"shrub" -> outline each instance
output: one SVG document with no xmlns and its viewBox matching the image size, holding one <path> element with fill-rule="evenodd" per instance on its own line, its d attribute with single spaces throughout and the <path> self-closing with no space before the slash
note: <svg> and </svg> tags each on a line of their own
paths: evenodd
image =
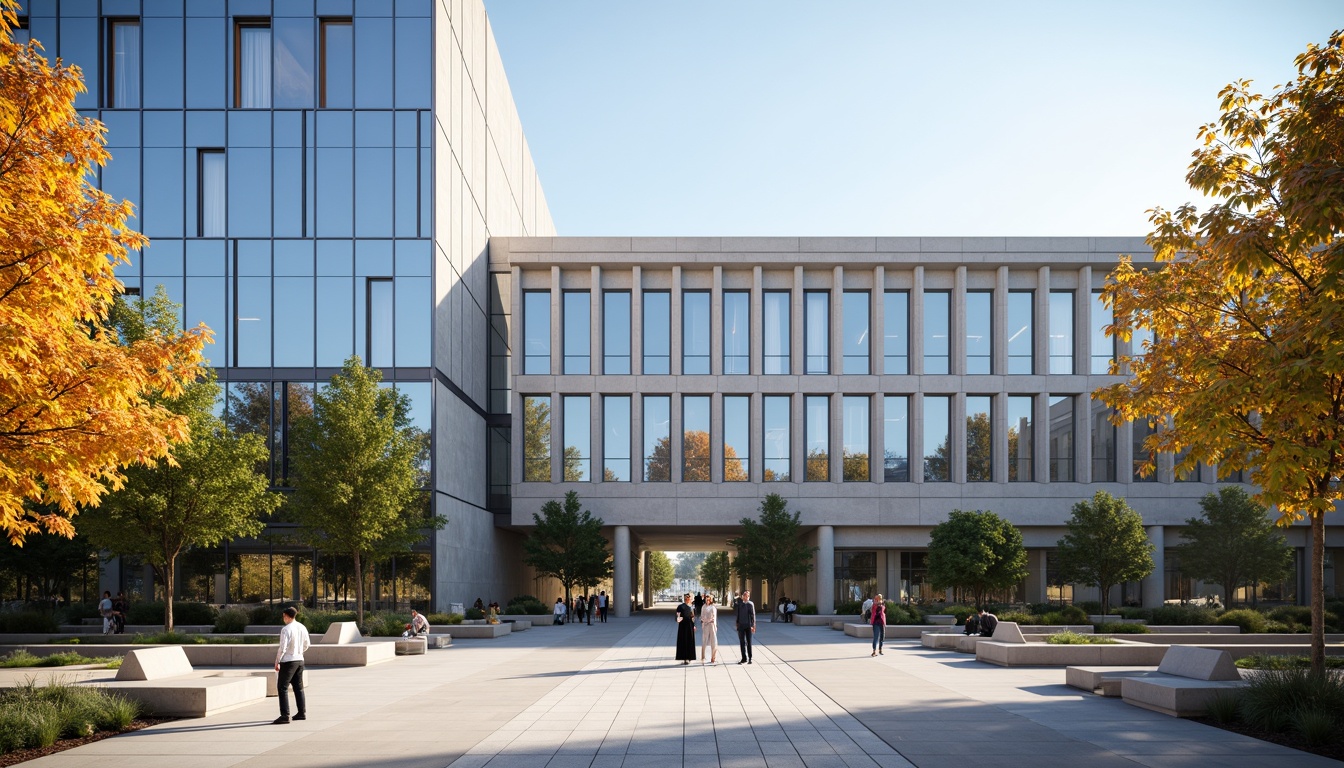
<svg viewBox="0 0 1344 768">
<path fill-rule="evenodd" d="M 1101 601 L 1089 600 L 1087 601 L 1081 601 L 1075 605 L 1089 615 L 1101 613 L 1102 608 Z"/>
<path fill-rule="evenodd" d="M 1152 616 L 1150 623 L 1157 625 L 1205 625 L 1214 623 L 1215 615 L 1212 609 L 1200 606 L 1190 605 L 1166 605 L 1152 609 Z"/>
<path fill-rule="evenodd" d="M 1044 617 L 1028 613 L 1017 611 L 1012 611 L 997 615 L 1000 621 L 1014 622 L 1020 625 L 1036 625 L 1050 623 L 1044 620 Z"/>
<path fill-rule="evenodd" d="M 231 608 L 219 612 L 214 625 L 214 632 L 219 633 L 243 633 L 250 621 L 249 613 L 241 609 Z"/>
<path fill-rule="evenodd" d="M 1274 732 L 1283 732 L 1303 722 L 1302 717 L 1306 714 L 1307 724 L 1315 730 L 1316 718 L 1327 715 L 1336 723 L 1344 720 L 1344 671 L 1328 669 L 1325 675 L 1314 675 L 1308 667 L 1291 667 L 1284 669 L 1268 669 L 1250 680 L 1241 697 L 1243 717 L 1252 725 Z"/>
<path fill-rule="evenodd" d="M 834 611 L 835 615 L 860 615 L 862 612 L 862 602 L 858 601 L 849 601 L 838 603 L 834 607 Z"/>
<path fill-rule="evenodd" d="M 249 619 L 248 623 L 256 625 L 278 625 L 283 623 L 280 611 L 274 611 L 271 607 L 263 605 L 254 607 L 249 610 Z"/>
<path fill-rule="evenodd" d="M 1095 628 L 1096 633 L 1101 634 L 1146 634 L 1152 632 L 1146 625 L 1116 622 L 1109 623 L 1097 624 Z"/>
<path fill-rule="evenodd" d="M 549 608 L 538 600 L 533 599 L 531 600 L 523 600 L 511 601 L 504 611 L 505 615 L 539 615 L 551 613 Z"/>
<path fill-rule="evenodd" d="M 1090 619 L 1089 614 L 1078 606 L 1070 605 L 1057 610 L 1046 613 L 1043 618 L 1045 623 L 1051 625 L 1077 625 L 1089 623 Z"/>
<path fill-rule="evenodd" d="M 1052 644 L 1074 645 L 1089 644 L 1115 644 L 1118 642 L 1109 638 L 1092 635 L 1082 634 L 1071 631 L 1064 631 L 1047 636 L 1046 642 Z"/>
<path fill-rule="evenodd" d="M 818 611 L 816 604 L 800 604 L 797 609 L 796 613 L 803 615 L 817 615 Z"/>
<path fill-rule="evenodd" d="M 524 595 L 518 595 L 510 599 L 506 604 L 506 608 L 519 603 L 542 603 L 536 596 L 523 594 Z M 542 613 L 547 612 L 543 610 Z"/>
<path fill-rule="evenodd" d="M 482 610 L 474 608 L 468 608 L 465 614 L 465 618 L 469 620 L 479 620 L 485 618 L 485 614 Z"/>
<path fill-rule="evenodd" d="M 135 634 L 131 640 L 131 644 L 174 644 L 178 645 L 193 644 L 206 644 L 206 638 L 198 634 L 175 632 L 163 632 L 147 634 L 141 633 Z"/>
<path fill-rule="evenodd" d="M 54 611 L 54 618 L 57 624 L 80 624 L 83 619 L 102 618 L 97 603 L 72 602 Z"/>
<path fill-rule="evenodd" d="M 1123 607 L 1115 610 L 1122 618 L 1132 620 L 1139 620 L 1137 619 L 1147 620 L 1151 619 L 1152 613 L 1149 609 L 1133 607 Z"/>
<path fill-rule="evenodd" d="M 1216 619 L 1217 625 L 1235 625 L 1240 627 L 1242 633 L 1249 633 L 1256 634 L 1265 632 L 1267 622 L 1265 616 L 1257 611 L 1246 609 L 1228 610 Z"/>
<path fill-rule="evenodd" d="M 399 614 L 385 613 L 366 614 L 363 634 L 374 637 L 398 637 L 403 634 L 409 621 L 407 616 Z"/>
<path fill-rule="evenodd" d="M 139 709 L 135 703 L 100 688 L 78 686 L 57 679 L 47 686 L 39 686 L 32 682 L 0 692 L 0 753 L 29 748 L 50 746 L 62 737 L 86 736 L 98 731 L 123 731 L 138 715 Z"/>
<path fill-rule="evenodd" d="M 355 621 L 356 617 L 354 611 L 303 611 L 298 614 L 296 620 L 303 624 L 311 634 L 322 634 L 326 632 L 332 623 L 344 621 Z"/>
<path fill-rule="evenodd" d="M 1235 663 L 1239 668 L 1252 669 L 1278 670 L 1294 668 L 1309 668 L 1310 664 L 1309 657 L 1302 655 L 1260 655 L 1250 655 L 1237 659 Z M 1326 668 L 1333 669 L 1344 669 L 1344 657 L 1326 656 Z"/>
<path fill-rule="evenodd" d="M 463 619 L 462 614 L 452 613 L 429 613 L 425 616 L 431 625 L 453 625 L 460 624 Z"/>
<path fill-rule="evenodd" d="M 964 624 L 967 618 L 971 615 L 977 613 L 976 609 L 970 606 L 962 605 L 947 605 L 941 607 L 937 610 L 930 612 L 931 614 L 942 615 L 954 615 L 956 624 Z"/>
<path fill-rule="evenodd" d="M 1207 704 L 1207 716 L 1218 724 L 1228 724 L 1236 722 L 1240 717 L 1241 704 L 1238 695 L 1224 692 L 1214 696 Z"/>
<path fill-rule="evenodd" d="M 211 605 L 206 603 L 173 601 L 174 624 L 199 625 L 213 625 L 219 612 Z M 165 604 L 160 601 L 133 604 L 127 612 L 126 623 L 144 625 L 163 624 L 165 620 Z"/>
<path fill-rule="evenodd" d="M 39 611 L 25 610 L 13 612 L 0 612 L 0 633 L 54 633 L 60 631 L 59 625 L 53 614 Z"/>
<path fill-rule="evenodd" d="M 923 624 L 923 617 L 917 610 L 897 603 L 893 601 L 885 601 L 887 620 L 888 625 L 900 624 L 905 625 L 914 625 Z"/>
</svg>

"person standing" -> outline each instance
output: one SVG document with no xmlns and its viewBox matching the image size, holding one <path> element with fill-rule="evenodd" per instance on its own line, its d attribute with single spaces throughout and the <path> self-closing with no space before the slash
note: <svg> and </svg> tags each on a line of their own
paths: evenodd
<svg viewBox="0 0 1344 768">
<path fill-rule="evenodd" d="M 716 664 L 718 647 L 717 638 L 717 609 L 712 593 L 706 593 L 703 598 L 704 602 L 700 612 L 701 644 L 701 663 L 706 663 L 706 648 L 709 654 L 708 664 Z"/>
<path fill-rule="evenodd" d="M 114 634 L 123 634 L 125 629 L 126 619 L 129 609 L 129 602 L 125 595 L 124 591 L 119 591 L 112 601 L 113 615 L 115 627 Z"/>
<path fill-rule="evenodd" d="M 883 654 L 883 647 L 886 623 L 886 614 L 885 601 L 883 595 L 879 593 L 875 598 L 871 610 L 871 618 L 873 645 L 872 656 Z"/>
<path fill-rule="evenodd" d="M 306 720 L 306 703 L 303 685 L 304 653 L 310 646 L 310 638 L 306 627 L 296 621 L 297 609 L 292 606 L 285 609 L 282 615 L 284 625 L 281 631 L 275 666 L 277 674 L 277 687 L 280 711 L 280 715 L 272 724 L 287 724 L 291 722 L 288 691 L 292 682 L 294 690 L 295 710 L 294 720 Z"/>
<path fill-rule="evenodd" d="M 110 634 L 115 625 L 113 606 L 110 591 L 105 591 L 98 607 L 103 621 L 102 632 L 105 635 Z"/>
<path fill-rule="evenodd" d="M 682 604 L 678 605 L 675 612 L 677 625 L 676 660 L 681 661 L 682 665 L 687 665 L 696 658 L 694 634 L 696 630 L 694 610 L 691 605 L 691 593 L 685 593 Z"/>
<path fill-rule="evenodd" d="M 563 624 L 567 609 L 563 599 L 564 598 L 558 597 L 555 603 L 553 611 L 554 617 L 554 624 L 557 625 Z"/>
<path fill-rule="evenodd" d="M 704 598 L 702 593 L 696 592 L 692 605 L 693 604 L 694 613 L 698 619 L 701 615 L 702 610 L 704 603 Z"/>
<path fill-rule="evenodd" d="M 608 611 L 608 597 L 604 590 L 598 595 L 598 605 L 600 621 L 602 623 L 606 623 Z"/>
<path fill-rule="evenodd" d="M 752 637 L 756 629 L 756 613 L 754 604 L 750 599 L 751 592 L 747 590 L 742 592 L 734 611 L 736 627 L 739 641 L 741 657 L 739 664 L 752 664 Z"/>
<path fill-rule="evenodd" d="M 587 612 L 587 599 L 585 595 L 579 595 L 575 602 L 575 610 L 574 621 L 577 623 L 582 623 Z"/>
</svg>

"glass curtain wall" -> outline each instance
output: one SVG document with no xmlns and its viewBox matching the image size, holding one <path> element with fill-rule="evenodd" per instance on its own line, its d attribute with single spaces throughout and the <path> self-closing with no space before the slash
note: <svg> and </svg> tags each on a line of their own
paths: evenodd
<svg viewBox="0 0 1344 768">
<path fill-rule="evenodd" d="M 1070 291 L 1051 291 L 1049 295 L 1049 373 L 1056 374 L 1070 375 L 1074 373 L 1074 293 Z"/>
<path fill-rule="evenodd" d="M 992 482 L 993 450 L 991 408 L 992 396 L 969 396 L 965 397 L 966 405 L 966 443 L 965 447 L 966 463 L 966 481 L 971 482 Z"/>
<path fill-rule="evenodd" d="M 889 395 L 884 397 L 884 482 L 906 482 L 910 481 L 909 464 L 909 428 L 908 397 L 903 395 Z"/>
<path fill-rule="evenodd" d="M 671 396 L 647 396 L 642 397 L 643 417 L 643 451 L 644 471 L 643 480 L 647 482 L 671 482 Z"/>
<path fill-rule="evenodd" d="M 744 375 L 750 373 L 750 293 L 746 291 L 724 291 L 723 296 L 723 375 Z"/>
<path fill-rule="evenodd" d="M 1113 323 L 1113 313 L 1106 307 L 1102 298 L 1103 292 L 1095 289 L 1092 293 L 1091 320 L 1091 373 L 1101 375 L 1108 374 L 1115 357 L 1115 339 L 1106 335 L 1106 328 Z"/>
<path fill-rule="evenodd" d="M 564 446 L 562 479 L 566 482 L 581 482 L 590 480 L 591 456 L 591 400 L 589 395 L 567 395 L 562 398 L 564 433 Z"/>
<path fill-rule="evenodd" d="M 790 355 L 791 340 L 790 336 L 791 294 L 787 291 L 768 291 L 763 294 L 763 353 L 764 373 L 768 375 L 791 374 Z"/>
<path fill-rule="evenodd" d="M 1074 480 L 1074 400 L 1072 396 L 1051 396 L 1049 400 L 1049 433 L 1048 456 L 1050 471 L 1050 482 L 1070 482 Z"/>
<path fill-rule="evenodd" d="M 591 300 L 589 291 L 564 291 L 563 296 L 563 373 L 568 374 L 590 374 L 591 328 Z"/>
<path fill-rule="evenodd" d="M 631 478 L 631 397 L 627 395 L 606 395 L 603 399 L 604 408 L 603 419 L 603 482 L 628 482 Z"/>
<path fill-rule="evenodd" d="M 983 375 L 991 373 L 992 322 L 992 291 L 968 291 L 966 295 L 966 373 L 970 375 Z"/>
<path fill-rule="evenodd" d="M 946 291 L 925 291 L 924 297 L 924 373 L 935 375 L 950 373 L 950 293 Z"/>
<path fill-rule="evenodd" d="M 524 464 L 523 481 L 528 482 L 551 482 L 551 405 L 549 396 L 524 396 Z"/>
<path fill-rule="evenodd" d="M 885 291 L 884 296 L 884 372 L 889 375 L 905 375 L 909 373 L 909 295 L 908 291 Z"/>
<path fill-rule="evenodd" d="M 805 352 L 805 374 L 829 374 L 829 349 L 830 293 L 822 291 L 807 291 L 804 296 L 805 300 L 805 335 L 804 340 Z"/>
<path fill-rule="evenodd" d="M 670 328 L 671 317 L 670 310 L 670 291 L 651 291 L 642 293 L 643 313 L 643 374 L 666 375 L 670 374 L 671 339 Z"/>
<path fill-rule="evenodd" d="M 1155 464 L 1155 456 L 1145 445 L 1147 438 L 1156 432 L 1153 424 L 1145 420 L 1137 420 L 1132 423 L 1132 449 L 1133 465 L 1131 478 L 1133 482 L 1155 482 L 1157 478 L 1155 469 L 1145 472 L 1144 469 L 1145 465 L 1151 462 Z"/>
<path fill-rule="evenodd" d="M 551 374 L 551 311 L 549 291 L 523 291 L 524 327 L 524 374 Z"/>
<path fill-rule="evenodd" d="M 749 480 L 750 456 L 750 396 L 723 396 L 723 482 L 739 482 Z"/>
<path fill-rule="evenodd" d="M 1116 442 L 1116 427 L 1109 421 L 1113 411 L 1102 402 L 1094 399 L 1090 401 L 1092 482 L 1116 482 L 1116 465 L 1117 461 Z"/>
<path fill-rule="evenodd" d="M 844 291 L 843 296 L 843 333 L 842 344 L 843 374 L 867 375 L 870 371 L 869 358 L 869 293 L 865 291 Z"/>
<path fill-rule="evenodd" d="M 765 452 L 763 478 L 764 482 L 787 482 L 791 480 L 791 396 L 770 396 L 763 397 L 763 448 Z"/>
</svg>

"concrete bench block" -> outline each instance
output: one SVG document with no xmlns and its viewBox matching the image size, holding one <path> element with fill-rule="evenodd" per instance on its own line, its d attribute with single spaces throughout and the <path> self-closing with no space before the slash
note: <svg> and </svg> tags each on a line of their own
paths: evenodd
<svg viewBox="0 0 1344 768">
<path fill-rule="evenodd" d="M 391 660 L 396 657 L 396 646 L 394 641 L 376 641 L 339 645 L 313 645 L 305 653 L 306 666 L 366 666 Z M 272 649 L 271 663 L 275 657 Z"/>
<path fill-rule="evenodd" d="M 355 622 L 333 622 L 325 633 L 314 642 L 322 644 L 346 644 L 360 642 L 362 636 Z"/>
<path fill-rule="evenodd" d="M 508 619 L 519 621 L 525 621 L 529 623 L 531 628 L 555 626 L 553 614 L 516 614 L 501 617 L 501 621 Z M 594 621 L 596 624 L 598 620 L 595 615 Z"/>
<path fill-rule="evenodd" d="M 1210 702 L 1217 697 L 1246 686 L 1247 682 L 1239 680 L 1198 680 L 1159 673 L 1151 676 L 1123 678 L 1120 682 L 1121 696 L 1126 703 L 1176 717 L 1194 717 L 1204 715 Z"/>
<path fill-rule="evenodd" d="M 1235 635 L 1240 634 L 1240 627 L 1233 625 L 1157 625 L 1147 624 L 1150 633 L 1165 634 L 1212 634 Z"/>
<path fill-rule="evenodd" d="M 997 642 L 1010 643 L 1017 643 L 1021 644 L 1026 642 L 1021 629 L 1016 622 L 1001 621 L 996 626 L 991 639 Z"/>
<path fill-rule="evenodd" d="M 433 648 L 435 649 L 451 647 L 452 641 L 451 635 L 445 634 L 431 634 L 425 638 L 427 648 Z"/>
<path fill-rule="evenodd" d="M 1187 646 L 1172 646 L 1164 656 L 1158 668 L 1158 672 L 1196 680 L 1215 681 L 1240 680 L 1241 676 L 1230 655 L 1224 651 Z"/>
<path fill-rule="evenodd" d="M 851 622 L 846 619 L 835 619 L 830 622 L 831 629 L 837 631 L 843 631 L 846 624 Z"/>
<path fill-rule="evenodd" d="M 838 619 L 847 620 L 851 621 L 860 617 L 844 617 L 837 615 L 811 615 L 795 614 L 793 623 L 802 626 L 814 627 L 819 626 L 829 627 L 831 622 Z"/>
<path fill-rule="evenodd" d="M 843 630 L 844 634 L 851 637 L 862 638 L 873 638 L 873 626 L 869 624 L 853 623 L 845 623 Z"/>
<path fill-rule="evenodd" d="M 533 627 L 534 625 L 532 621 L 524 619 L 518 619 L 501 619 L 501 623 L 508 624 L 511 628 L 511 632 L 518 632 L 525 631 Z"/>
<path fill-rule="evenodd" d="M 510 634 L 512 630 L 511 625 L 502 623 L 497 625 L 458 625 L 451 634 L 455 639 L 491 639 Z"/>
<path fill-rule="evenodd" d="M 97 684 L 140 703 L 148 715 L 167 717 L 204 717 L 262 700 L 266 697 L 267 681 L 261 677 L 247 676 L 228 678 L 215 677 L 144 681 L 119 681 Z"/>
<path fill-rule="evenodd" d="M 1056 645 L 1044 643 L 1005 643 L 992 639 L 977 643 L 975 652 L 977 660 L 1004 666 L 1157 666 L 1165 652 L 1165 647 L 1143 644 L 1120 643 L 1113 645 Z"/>
<path fill-rule="evenodd" d="M 180 646 L 165 646 L 133 650 L 126 654 L 116 676 L 117 681 L 153 681 L 193 674 L 192 664 Z"/>
<path fill-rule="evenodd" d="M 956 616 L 948 614 L 949 615 L 937 614 L 931 614 L 926 617 L 926 620 L 933 625 L 941 625 L 948 626 L 957 624 Z"/>
<path fill-rule="evenodd" d="M 958 640 L 966 636 L 960 633 L 933 631 L 926 631 L 921 634 L 920 638 L 922 646 L 935 649 L 945 649 L 956 650 Z"/>
<path fill-rule="evenodd" d="M 1105 667 L 1071 666 L 1066 669 L 1066 685 L 1090 692 L 1100 689 L 1104 681 L 1148 674 L 1156 671 L 1156 667 L 1149 666 L 1137 667 Z"/>
<path fill-rule="evenodd" d="M 278 697 L 278 672 L 272 668 L 267 670 L 232 670 L 215 673 L 209 676 L 216 678 L 239 678 L 250 677 L 262 679 L 266 682 L 266 697 Z M 301 672 L 303 688 L 307 689 L 311 687 L 311 681 L 306 668 Z"/>
<path fill-rule="evenodd" d="M 415 637 L 413 638 L 403 638 L 395 640 L 395 654 L 399 656 L 404 655 L 421 655 L 425 654 L 427 647 L 426 639 L 422 637 Z"/>
</svg>

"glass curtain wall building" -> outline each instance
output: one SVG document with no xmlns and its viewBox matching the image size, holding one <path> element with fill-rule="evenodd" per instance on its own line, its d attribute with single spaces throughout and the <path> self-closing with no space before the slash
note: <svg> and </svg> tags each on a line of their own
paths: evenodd
<svg viewBox="0 0 1344 768">
<path fill-rule="evenodd" d="M 423 0 L 25 0 L 21 24 L 48 52 L 82 68 L 88 89 L 75 100 L 81 113 L 104 122 L 112 160 L 98 174 L 102 190 L 138 205 L 134 223 L 152 242 L 117 271 L 129 292 L 149 295 L 160 286 L 180 305 L 186 325 L 207 324 L 216 336 L 205 352 L 227 395 L 219 407 L 232 428 L 261 434 L 271 449 L 268 478 L 279 492 L 288 485 L 287 448 L 292 419 L 311 410 L 313 392 L 353 354 L 382 371 L 385 383 L 409 396 L 414 426 L 428 437 L 423 476 L 434 511 L 450 519 L 444 533 L 429 535 L 421 548 L 433 561 L 428 584 L 436 610 L 521 578 L 507 553 L 519 537 L 495 529 L 489 494 L 508 496 L 488 484 L 486 434 L 509 435 L 507 416 L 491 418 L 491 401 L 508 402 L 488 387 L 490 335 L 508 337 L 509 312 L 486 277 L 486 242 L 491 235 L 550 235 L 554 230 L 480 0 L 449 4 Z M 284 541 L 291 526 L 282 509 L 265 539 Z M 260 542 L 233 542 L 234 552 L 256 551 Z"/>
</svg>

